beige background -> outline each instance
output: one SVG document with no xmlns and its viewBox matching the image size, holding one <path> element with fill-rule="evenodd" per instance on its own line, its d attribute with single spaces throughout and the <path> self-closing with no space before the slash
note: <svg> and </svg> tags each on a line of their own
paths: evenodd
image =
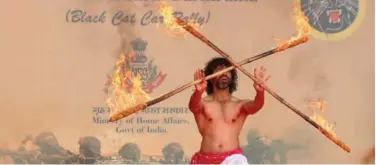
<svg viewBox="0 0 376 165">
<path fill-rule="evenodd" d="M 52 1 L 48 0 L 28 1 L 9 1 L 2 0 L 0 6 L 2 24 L 0 32 L 1 76 L 0 141 L 3 146 L 14 147 L 28 134 L 36 134 L 41 131 L 50 130 L 55 132 L 62 146 L 74 150 L 79 137 L 89 135 L 102 136 L 112 130 L 112 126 L 98 126 L 91 123 L 91 107 L 104 105 L 105 96 L 102 91 L 106 76 L 114 65 L 120 46 L 120 38 L 130 41 L 136 37 L 141 37 L 149 42 L 147 54 L 156 58 L 160 70 L 168 74 L 166 80 L 150 95 L 154 97 L 192 80 L 192 74 L 196 68 L 203 68 L 206 61 L 218 55 L 196 39 L 189 35 L 186 39 L 170 37 L 152 25 L 141 27 L 132 27 L 128 26 L 114 27 L 108 22 L 104 24 L 69 24 L 65 22 L 65 14 L 69 8 L 81 8 L 93 13 L 105 10 L 112 11 L 117 8 L 141 14 L 151 8 L 146 8 L 122 1 L 111 2 L 82 0 L 70 1 Z M 256 115 L 249 117 L 241 134 L 241 143 L 246 145 L 245 136 L 249 128 L 257 128 L 271 139 L 282 138 L 299 143 L 311 143 L 312 148 L 308 155 L 301 158 L 295 156 L 291 162 L 300 163 L 357 163 L 364 152 L 374 145 L 374 30 L 374 1 L 367 1 L 367 12 L 359 29 L 347 39 L 336 42 L 330 42 L 312 39 L 307 43 L 298 47 L 246 66 L 250 70 L 254 67 L 265 66 L 272 77 L 268 85 L 282 96 L 308 114 L 303 101 L 308 96 L 321 96 L 328 100 L 327 118 L 337 124 L 336 131 L 339 137 L 353 148 L 353 152 L 349 155 L 334 145 L 312 127 L 268 95 L 264 109 Z M 256 3 L 169 3 L 176 8 L 188 12 L 198 11 L 204 13 L 211 11 L 211 20 L 201 31 L 209 38 L 238 61 L 264 51 L 276 45 L 274 38 L 287 38 L 296 31 L 289 15 L 292 11 L 293 1 L 262 0 Z M 114 147 L 119 147 L 125 142 L 137 142 L 144 154 L 159 155 L 162 147 L 172 141 L 181 143 L 189 156 L 199 149 L 200 138 L 196 126 L 193 124 L 169 126 L 169 133 L 164 135 L 108 135 L 113 136 L 102 140 L 104 153 L 114 152 L 117 148 L 109 147 L 115 137 L 123 140 Z M 157 105 L 161 107 L 185 107 L 192 90 L 187 90 Z M 239 73 L 239 90 L 234 94 L 241 98 L 253 98 L 254 94 L 251 80 Z M 319 77 L 326 77 L 323 90 L 314 90 L 315 80 Z M 193 122 L 192 114 L 185 117 Z"/>
</svg>

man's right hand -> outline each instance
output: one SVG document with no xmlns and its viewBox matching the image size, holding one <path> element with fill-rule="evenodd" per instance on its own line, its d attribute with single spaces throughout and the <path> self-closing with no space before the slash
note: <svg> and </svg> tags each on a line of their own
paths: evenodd
<svg viewBox="0 0 376 165">
<path fill-rule="evenodd" d="M 203 78 L 205 77 L 204 72 L 200 69 L 199 69 L 195 72 L 194 77 L 194 79 L 195 81 L 200 80 L 202 79 L 203 80 L 199 83 L 195 85 L 196 91 L 200 92 L 204 92 L 206 89 L 207 85 L 207 81 L 204 79 Z"/>
<path fill-rule="evenodd" d="M 189 107 L 190 111 L 194 114 L 196 114 L 200 113 L 203 106 L 201 99 L 203 93 L 206 89 L 207 85 L 207 83 L 205 79 L 202 79 L 205 77 L 203 71 L 199 69 L 194 73 L 194 79 L 195 81 L 199 81 L 202 80 L 201 82 L 195 85 L 195 91 L 192 95 L 189 102 Z"/>
</svg>

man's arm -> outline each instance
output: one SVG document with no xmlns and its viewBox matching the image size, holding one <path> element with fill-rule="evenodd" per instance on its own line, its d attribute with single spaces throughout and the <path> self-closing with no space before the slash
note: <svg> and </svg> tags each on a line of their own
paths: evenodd
<svg viewBox="0 0 376 165">
<path fill-rule="evenodd" d="M 242 105 L 242 109 L 247 115 L 251 115 L 256 113 L 263 107 L 264 103 L 264 92 L 257 92 L 256 96 L 255 96 L 254 100 L 247 101 Z"/>
<path fill-rule="evenodd" d="M 203 108 L 202 100 L 201 100 L 203 92 L 195 90 L 195 91 L 192 95 L 190 99 L 189 106 L 190 111 L 194 114 L 200 113 L 200 112 Z"/>
</svg>

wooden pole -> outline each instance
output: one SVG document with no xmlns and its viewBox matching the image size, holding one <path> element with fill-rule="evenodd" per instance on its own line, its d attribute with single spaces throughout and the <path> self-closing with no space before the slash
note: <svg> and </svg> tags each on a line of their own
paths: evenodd
<svg viewBox="0 0 376 165">
<path fill-rule="evenodd" d="M 198 80 L 186 84 L 173 90 L 153 99 L 144 103 L 139 104 L 135 106 L 121 111 L 116 113 L 110 117 L 109 121 L 112 122 L 119 120 L 128 116 L 132 114 L 147 108 L 148 107 L 158 103 L 167 99 L 181 92 L 186 89 L 195 85 L 201 82 L 202 82 L 202 80 Z M 276 53 L 277 53 L 279 48 L 275 48 L 265 52 L 252 57 L 246 59 L 238 63 L 238 65 L 243 65 L 248 64 L 259 59 L 267 57 Z M 213 78 L 224 73 L 232 70 L 236 67 L 232 66 L 215 73 L 214 73 L 203 78 L 204 80 L 208 80 Z M 298 45 L 306 42 L 308 40 L 301 40 L 300 42 L 296 42 L 294 45 L 290 45 L 290 47 L 286 48 L 286 49 L 294 47 Z"/>
</svg>

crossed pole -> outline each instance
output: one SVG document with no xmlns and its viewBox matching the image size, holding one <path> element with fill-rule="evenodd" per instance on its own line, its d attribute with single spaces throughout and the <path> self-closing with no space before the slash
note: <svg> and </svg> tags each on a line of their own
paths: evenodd
<svg viewBox="0 0 376 165">
<path fill-rule="evenodd" d="M 303 36 L 284 44 L 260 54 L 244 60 L 241 62 L 237 63 L 227 54 L 219 48 L 213 43 L 203 35 L 196 30 L 190 25 L 178 18 L 175 18 L 176 23 L 178 24 L 188 32 L 195 37 L 203 42 L 215 51 L 220 55 L 228 60 L 232 65 L 232 66 L 225 69 L 219 72 L 206 76 L 203 80 L 208 80 L 231 70 L 235 69 L 235 68 L 239 70 L 255 82 L 257 82 L 254 76 L 242 67 L 241 65 L 247 64 L 257 60 L 271 55 L 275 53 L 280 52 L 306 42 L 309 38 L 307 36 Z M 351 152 L 351 148 L 326 129 L 314 121 L 280 96 L 264 84 L 260 84 L 267 92 L 284 105 L 306 121 L 318 130 L 330 140 L 338 146 L 347 152 Z M 144 109 L 150 106 L 160 102 L 172 96 L 177 94 L 186 89 L 198 83 L 202 82 L 202 80 L 198 80 L 193 82 L 186 84 L 178 88 L 160 96 L 151 100 L 126 109 L 116 113 L 111 116 L 109 120 L 110 122 L 114 122 Z"/>
</svg>

